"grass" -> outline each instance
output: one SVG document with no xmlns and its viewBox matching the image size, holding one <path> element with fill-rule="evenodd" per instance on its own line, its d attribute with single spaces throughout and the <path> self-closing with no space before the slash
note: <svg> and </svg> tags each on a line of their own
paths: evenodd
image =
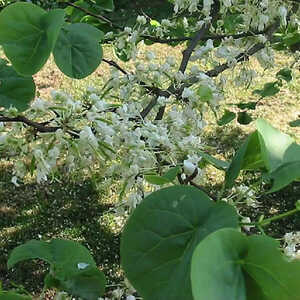
<svg viewBox="0 0 300 300">
<path fill-rule="evenodd" d="M 111 285 L 118 284 L 122 279 L 122 274 L 119 267 L 119 237 L 121 225 L 111 212 L 114 202 L 114 197 L 109 196 L 109 188 L 99 190 L 99 186 L 95 187 L 94 179 L 79 177 L 71 179 L 67 178 L 40 185 L 30 181 L 17 188 L 10 183 L 12 168 L 11 163 L 1 160 L 0 166 L 0 279 L 6 288 L 12 287 L 12 282 L 23 285 L 27 290 L 36 294 L 40 292 L 47 267 L 39 262 L 27 262 L 19 264 L 17 268 L 10 271 L 6 269 L 7 256 L 13 248 L 31 239 L 40 239 L 63 238 L 78 241 L 90 249 L 97 263 L 107 276 Z M 263 117 L 282 131 L 294 136 L 300 142 L 300 128 L 292 128 L 288 126 L 288 122 L 295 119 L 300 113 L 300 76 L 299 71 L 295 71 L 295 79 L 290 83 L 285 85 L 277 96 L 264 99 L 254 113 L 254 118 Z M 41 97 L 47 98 L 51 89 L 63 89 L 75 97 L 79 97 L 87 85 L 100 86 L 104 79 L 109 73 L 108 65 L 102 64 L 95 73 L 81 81 L 72 80 L 64 76 L 55 66 L 51 58 L 43 70 L 34 76 Z M 247 134 L 253 130 L 254 124 L 243 126 L 234 122 L 221 128 L 217 126 L 212 114 L 206 113 L 208 125 L 204 132 L 203 140 L 210 148 L 212 154 L 220 158 L 230 159 Z M 267 195 L 260 195 L 261 206 L 255 209 L 241 205 L 241 213 L 255 219 L 261 215 L 270 216 L 293 208 L 296 200 L 300 198 L 300 183 L 294 183 L 278 193 Z M 262 81 L 257 81 L 254 86 L 247 90 L 233 87 L 232 82 L 226 87 L 225 99 L 221 104 L 221 110 L 225 108 L 225 104 L 229 102 L 237 103 L 257 100 L 257 97 L 252 95 L 252 90 L 261 87 L 266 82 L 272 80 L 274 71 L 265 73 Z M 266 231 L 275 237 L 281 237 L 287 232 L 300 230 L 300 216 L 294 216 L 273 224 Z M 150 46 L 157 54 L 157 60 L 162 61 L 170 54 L 180 59 L 182 48 L 172 48 L 161 45 Z M 218 189 L 223 179 L 223 174 L 210 166 L 207 172 L 207 188 L 211 190 Z M 277 71 L 291 59 L 287 56 L 282 55 L 276 57 Z M 247 184 L 255 179 L 256 175 L 246 174 L 239 178 L 239 183 Z M 105 48 L 105 58 L 112 58 L 113 54 L 109 48 Z M 263 72 L 253 59 L 250 63 L 259 72 Z"/>
</svg>

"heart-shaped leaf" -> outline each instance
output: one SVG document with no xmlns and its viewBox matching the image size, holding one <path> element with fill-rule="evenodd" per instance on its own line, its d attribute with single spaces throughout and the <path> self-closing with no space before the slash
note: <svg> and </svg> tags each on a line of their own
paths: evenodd
<svg viewBox="0 0 300 300">
<path fill-rule="evenodd" d="M 288 124 L 292 127 L 300 127 L 300 119 L 298 119 L 296 120 L 292 121 Z"/>
<path fill-rule="evenodd" d="M 277 81 L 275 82 L 270 82 L 265 84 L 262 90 L 260 90 L 258 89 L 253 91 L 253 94 L 257 94 L 264 98 L 264 97 L 273 96 L 279 92 L 280 90 L 277 85 L 278 85 Z"/>
<path fill-rule="evenodd" d="M 47 283 L 56 281 L 55 285 L 73 295 L 75 295 L 87 300 L 92 300 L 97 299 L 104 293 L 105 285 L 105 278 L 102 272 L 97 269 L 95 262 L 87 249 L 78 243 L 66 240 L 57 240 L 55 239 L 48 242 L 32 240 L 14 249 L 11 254 L 8 261 L 8 268 L 12 267 L 18 262 L 29 259 L 40 259 L 49 263 L 50 267 L 52 280 L 47 279 Z"/>
<path fill-rule="evenodd" d="M 30 101 L 34 98 L 35 94 L 35 85 L 32 77 L 24 77 L 18 74 L 12 67 L 7 65 L 3 61 L 0 64 L 0 107 L 9 108 L 12 106 L 18 109 L 19 112 L 26 110 L 29 106 Z"/>
<path fill-rule="evenodd" d="M 236 115 L 235 113 L 228 110 L 225 110 L 224 114 L 223 115 L 217 122 L 218 125 L 221 126 L 222 126 L 229 123 L 230 122 L 235 119 Z"/>
<path fill-rule="evenodd" d="M 144 199 L 129 219 L 122 234 L 121 245 L 121 262 L 127 277 L 142 297 L 146 300 L 183 300 L 192 300 L 190 273 L 191 258 L 194 250 L 198 243 L 210 233 L 224 227 L 237 227 L 238 221 L 237 215 L 233 207 L 225 203 L 214 203 L 206 194 L 195 188 L 187 186 L 172 186 L 153 193 Z"/>
<path fill-rule="evenodd" d="M 20 2 L 8 6 L 0 12 L 0 43 L 3 47 L 5 54 L 10 61 L 17 72 L 23 75 L 32 75 L 39 71 L 46 62 L 54 46 L 60 30 L 64 22 L 64 11 L 60 9 L 51 10 L 48 13 L 36 5 L 29 3 Z"/>
<path fill-rule="evenodd" d="M 300 261 L 295 261 L 289 262 L 282 254 L 279 249 L 279 243 L 274 239 L 264 236 L 246 236 L 235 230 L 227 228 L 216 231 L 205 238 L 197 247 L 193 254 L 191 270 L 191 277 L 194 300 L 223 300 L 227 299 L 242 300 L 300 300 L 300 287 L 299 283 L 300 269 Z"/>
<path fill-rule="evenodd" d="M 289 135 L 282 133 L 278 130 L 262 119 L 258 119 L 256 122 L 257 129 L 259 134 L 259 138 L 261 146 L 262 155 L 265 165 L 270 172 L 273 172 L 277 168 L 285 163 L 292 162 L 300 160 L 300 145 L 296 144 L 294 139 L 292 139 Z"/>
<path fill-rule="evenodd" d="M 285 68 L 281 69 L 278 73 L 277 71 L 276 76 L 278 79 L 282 79 L 286 81 L 287 82 L 291 81 L 292 79 L 292 73 L 291 69 L 287 68 Z"/>
<path fill-rule="evenodd" d="M 99 43 L 103 37 L 103 33 L 96 28 L 90 25 L 82 23 L 78 23 L 76 24 L 70 24 L 63 27 L 61 31 L 53 52 L 55 61 L 60 70 L 69 77 L 79 79 L 83 78 L 91 74 L 99 65 L 102 59 L 103 54 L 101 45 Z"/>
<path fill-rule="evenodd" d="M 247 125 L 253 121 L 252 117 L 245 111 L 243 111 L 238 113 L 238 117 L 237 119 L 238 123 L 243 125 Z"/>
<path fill-rule="evenodd" d="M 273 183 L 271 189 L 267 192 L 270 193 L 277 191 L 281 189 L 300 177 L 300 158 L 299 156 L 299 161 L 293 162 L 285 163 L 266 176 L 268 178 L 272 179 Z"/>
</svg>

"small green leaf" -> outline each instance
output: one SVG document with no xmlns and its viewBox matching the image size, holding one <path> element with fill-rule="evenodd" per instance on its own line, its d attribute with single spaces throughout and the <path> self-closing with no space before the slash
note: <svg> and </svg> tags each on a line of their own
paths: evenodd
<svg viewBox="0 0 300 300">
<path fill-rule="evenodd" d="M 176 166 L 171 168 L 161 177 L 168 179 L 170 183 L 171 182 L 174 181 L 177 176 L 177 174 L 179 174 L 181 170 L 181 167 L 180 166 Z"/>
<path fill-rule="evenodd" d="M 194 300 L 209 300 L 207 299 L 220 300 L 230 299 L 239 300 L 300 300 L 300 287 L 299 283 L 300 269 L 300 261 L 295 260 L 290 262 L 284 257 L 279 249 L 279 243 L 275 240 L 266 236 L 246 236 L 236 230 L 225 228 L 212 233 L 199 243 L 192 257 L 191 277 Z"/>
<path fill-rule="evenodd" d="M 237 26 L 241 24 L 243 24 L 243 19 L 240 14 L 229 14 L 225 16 L 224 21 L 224 25 L 225 29 L 229 32 L 234 32 Z"/>
<path fill-rule="evenodd" d="M 238 116 L 237 120 L 239 124 L 246 125 L 252 122 L 253 121 L 252 117 L 246 112 L 245 111 L 241 112 L 238 112 Z"/>
<path fill-rule="evenodd" d="M 113 0 L 96 0 L 96 4 L 101 8 L 108 11 L 113 11 L 114 9 L 114 4 Z"/>
<path fill-rule="evenodd" d="M 0 300 L 31 300 L 33 299 L 29 296 L 28 296 L 17 294 L 13 292 L 0 291 Z"/>
<path fill-rule="evenodd" d="M 257 102 L 242 102 L 236 105 L 239 108 L 244 110 L 245 109 L 255 110 L 256 108 Z"/>
<path fill-rule="evenodd" d="M 190 277 L 191 258 L 195 248 L 208 234 L 224 227 L 237 227 L 237 215 L 233 207 L 225 203 L 214 203 L 206 194 L 195 188 L 187 186 L 172 186 L 153 193 L 145 198 L 134 211 L 130 217 L 123 231 L 121 241 L 121 263 L 127 277 L 131 283 L 137 290 L 141 297 L 146 299 L 181 300 L 193 300 L 192 295 Z"/>
<path fill-rule="evenodd" d="M 204 85 L 200 85 L 197 91 L 197 93 L 199 97 L 202 101 L 207 102 L 213 99 L 213 95 L 212 91 L 209 87 Z"/>
<path fill-rule="evenodd" d="M 11 106 L 17 108 L 20 112 L 24 111 L 29 107 L 30 101 L 34 98 L 35 94 L 35 85 L 32 77 L 24 77 L 18 74 L 13 68 L 2 63 L 0 66 L 0 107 L 3 107 L 9 109 Z"/>
<path fill-rule="evenodd" d="M 288 82 L 292 80 L 292 73 L 291 69 L 287 68 L 285 68 L 281 69 L 278 73 L 277 71 L 276 76 L 278 79 L 286 80 L 284 81 Z"/>
<path fill-rule="evenodd" d="M 48 13 L 36 5 L 29 3 L 18 2 L 8 6 L 0 12 L 0 43 L 3 47 L 5 54 L 12 64 L 18 73 L 28 76 L 32 75 L 39 71 L 46 62 L 56 42 L 60 30 L 64 22 L 64 11 L 60 9 L 51 10 Z"/>
<path fill-rule="evenodd" d="M 153 18 L 150 22 L 150 25 L 156 27 L 162 26 L 161 25 L 157 20 L 153 20 Z"/>
<path fill-rule="evenodd" d="M 261 153 L 257 130 L 255 132 L 248 136 L 246 140 L 238 150 L 235 154 L 231 162 L 229 167 L 226 172 L 225 179 L 225 184 L 227 188 L 231 188 L 234 184 L 235 179 L 237 178 L 241 169 L 257 169 L 264 166 L 261 157 Z"/>
<path fill-rule="evenodd" d="M 103 53 L 101 45 L 99 43 L 103 37 L 103 33 L 101 31 L 90 25 L 82 23 L 75 24 L 70 24 L 63 27 L 61 31 L 53 52 L 54 56 L 55 62 L 61 71 L 68 76 L 72 78 L 81 79 L 89 75 L 94 72 L 101 62 Z"/>
<path fill-rule="evenodd" d="M 263 97 L 273 96 L 279 92 L 280 90 L 277 86 L 277 81 L 275 82 L 270 82 L 265 84 L 263 89 L 261 90 L 258 89 L 253 91 L 253 94 L 257 94 Z"/>
<path fill-rule="evenodd" d="M 292 121 L 288 124 L 292 127 L 300 127 L 300 119 L 298 119 L 296 120 Z"/>
<path fill-rule="evenodd" d="M 236 115 L 235 113 L 228 110 L 225 110 L 224 114 L 223 115 L 217 122 L 218 125 L 221 126 L 222 126 L 229 123 L 230 122 L 235 119 Z"/>
<path fill-rule="evenodd" d="M 224 171 L 227 170 L 230 164 L 226 161 L 221 160 L 217 159 L 214 157 L 202 151 L 199 151 L 199 153 L 202 157 L 205 160 L 216 168 Z"/>
<path fill-rule="evenodd" d="M 172 181 L 167 178 L 161 176 L 155 175 L 145 175 L 144 177 L 146 181 L 152 184 L 159 185 L 163 185 L 171 182 Z"/>
<path fill-rule="evenodd" d="M 62 290 L 67 291 L 73 295 L 81 298 L 87 300 L 95 300 L 100 298 L 100 296 L 104 294 L 106 281 L 104 274 L 96 268 L 88 268 L 77 274 L 62 282 Z"/>
</svg>

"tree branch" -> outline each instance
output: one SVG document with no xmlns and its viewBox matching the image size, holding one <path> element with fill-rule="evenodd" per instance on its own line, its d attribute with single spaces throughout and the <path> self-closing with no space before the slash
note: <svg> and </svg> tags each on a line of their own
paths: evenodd
<svg viewBox="0 0 300 300">
<path fill-rule="evenodd" d="M 20 115 L 16 117 L 10 117 L 0 116 L 0 122 L 8 123 L 9 122 L 20 122 L 25 124 L 29 126 L 34 128 L 37 132 L 46 133 L 52 133 L 57 131 L 58 129 L 62 129 L 62 127 L 60 126 L 50 127 L 52 126 L 45 126 L 46 122 L 41 123 L 35 122 L 26 118 L 25 116 Z M 67 131 L 72 137 L 77 138 L 79 137 L 79 135 L 72 131 Z"/>
</svg>

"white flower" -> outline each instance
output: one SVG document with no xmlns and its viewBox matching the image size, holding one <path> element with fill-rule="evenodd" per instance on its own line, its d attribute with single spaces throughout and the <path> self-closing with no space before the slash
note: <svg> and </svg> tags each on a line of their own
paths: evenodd
<svg viewBox="0 0 300 300">
<path fill-rule="evenodd" d="M 182 98 L 189 98 L 193 96 L 194 96 L 194 91 L 188 88 L 184 88 L 182 95 Z"/>
<path fill-rule="evenodd" d="M 140 16 L 140 14 L 137 18 L 137 23 L 142 24 L 140 25 L 145 25 L 147 21 L 145 17 L 144 16 Z"/>
<path fill-rule="evenodd" d="M 146 59 L 150 61 L 154 59 L 155 59 L 155 53 L 151 51 L 147 51 L 146 54 Z"/>
<path fill-rule="evenodd" d="M 77 264 L 78 269 L 82 270 L 88 267 L 89 265 L 89 264 L 82 262 Z"/>
<path fill-rule="evenodd" d="M 132 295 L 128 295 L 126 298 L 126 300 L 136 300 L 136 297 Z"/>
<path fill-rule="evenodd" d="M 36 110 L 45 111 L 48 109 L 50 103 L 40 98 L 37 98 L 31 105 L 32 108 Z"/>
<path fill-rule="evenodd" d="M 96 148 L 98 147 L 98 143 L 97 139 L 93 133 L 90 127 L 86 125 L 80 133 L 80 140 L 83 144 L 87 144 L 86 143 L 95 148 Z"/>
<path fill-rule="evenodd" d="M 197 167 L 195 164 L 188 160 L 184 160 L 184 173 L 187 175 L 192 175 Z"/>
<path fill-rule="evenodd" d="M 285 28 L 287 25 L 287 19 L 286 21 L 287 15 L 287 10 L 284 6 L 280 6 L 278 11 L 279 13 L 279 15 L 281 19 L 282 24 Z"/>
<path fill-rule="evenodd" d="M 17 177 L 17 176 L 13 176 L 11 180 L 12 183 L 17 187 L 21 186 L 17 183 L 18 178 Z"/>
</svg>

